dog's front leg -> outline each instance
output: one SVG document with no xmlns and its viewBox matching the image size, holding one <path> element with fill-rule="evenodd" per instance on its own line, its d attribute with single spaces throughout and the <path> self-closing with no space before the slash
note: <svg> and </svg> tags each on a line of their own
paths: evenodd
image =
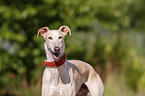
<svg viewBox="0 0 145 96">
<path fill-rule="evenodd" d="M 42 81 L 42 96 L 49 96 L 50 91 L 50 87 L 52 83 L 52 76 L 50 71 L 47 67 L 44 71 Z"/>
</svg>

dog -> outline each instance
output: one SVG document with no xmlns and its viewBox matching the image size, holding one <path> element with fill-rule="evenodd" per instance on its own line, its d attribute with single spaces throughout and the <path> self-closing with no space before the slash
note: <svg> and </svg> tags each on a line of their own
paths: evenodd
<svg viewBox="0 0 145 96">
<path fill-rule="evenodd" d="M 37 38 L 38 37 L 40 33 L 43 37 L 45 41 L 44 44 L 45 51 L 47 59 L 43 61 L 45 62 L 43 63 L 47 66 L 46 67 L 43 74 L 42 83 L 42 96 L 80 96 L 79 94 L 83 91 L 79 91 L 81 86 L 83 85 L 87 86 L 89 93 L 86 94 L 89 96 L 103 96 L 104 90 L 103 82 L 102 81 L 100 77 L 95 71 L 92 66 L 85 62 L 78 60 L 67 60 L 66 57 L 65 48 L 65 44 L 64 39 L 68 32 L 71 37 L 71 32 L 69 27 L 67 26 L 62 26 L 57 30 L 49 30 L 49 28 L 48 27 L 44 27 L 39 29 L 37 34 Z M 80 54 L 75 54 L 78 55 Z"/>
</svg>

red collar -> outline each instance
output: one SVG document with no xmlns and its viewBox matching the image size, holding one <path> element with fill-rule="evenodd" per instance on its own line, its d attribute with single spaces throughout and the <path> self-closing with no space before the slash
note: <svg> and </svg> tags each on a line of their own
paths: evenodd
<svg viewBox="0 0 145 96">
<path fill-rule="evenodd" d="M 66 54 L 64 52 L 64 54 L 59 60 L 51 62 L 44 61 L 44 64 L 49 67 L 57 67 L 63 65 L 66 60 Z"/>
</svg>

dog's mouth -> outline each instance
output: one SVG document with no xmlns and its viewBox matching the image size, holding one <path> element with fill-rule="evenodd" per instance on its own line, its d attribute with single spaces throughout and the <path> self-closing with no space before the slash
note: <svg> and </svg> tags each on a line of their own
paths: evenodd
<svg viewBox="0 0 145 96">
<path fill-rule="evenodd" d="M 55 59 L 59 59 L 60 52 L 52 52 L 52 54 Z"/>
</svg>

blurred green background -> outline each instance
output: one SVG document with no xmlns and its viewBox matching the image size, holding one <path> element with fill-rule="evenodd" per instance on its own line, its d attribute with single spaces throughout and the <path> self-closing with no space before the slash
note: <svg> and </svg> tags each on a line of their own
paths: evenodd
<svg viewBox="0 0 145 96">
<path fill-rule="evenodd" d="M 66 36 L 66 51 L 68 59 L 77 59 L 85 61 L 91 64 L 102 78 L 104 83 L 105 89 L 104 96 L 145 96 L 145 5 L 145 0 L 0 0 L 0 96 L 40 96 L 41 92 L 41 80 L 43 72 L 45 66 L 43 63 L 45 59 L 45 54 L 43 46 L 44 41 L 42 37 L 37 38 L 36 36 L 38 29 L 42 27 L 47 26 L 51 29 L 58 29 L 62 25 L 66 25 L 70 27 L 72 32 L 72 36 Z"/>
</svg>

